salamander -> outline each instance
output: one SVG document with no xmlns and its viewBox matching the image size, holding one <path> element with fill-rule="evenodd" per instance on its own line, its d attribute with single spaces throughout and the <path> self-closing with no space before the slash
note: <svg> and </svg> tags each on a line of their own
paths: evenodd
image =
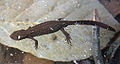
<svg viewBox="0 0 120 64">
<path fill-rule="evenodd" d="M 31 39 L 35 41 L 35 47 L 37 50 L 38 46 L 38 41 L 33 37 L 39 36 L 46 35 L 44 34 L 49 34 L 59 31 L 59 30 L 63 32 L 63 33 L 66 37 L 67 43 L 71 45 L 71 40 L 70 42 L 71 39 L 69 33 L 68 33 L 63 29 L 66 27 L 70 25 L 77 25 L 75 24 L 82 25 L 96 25 L 105 29 L 107 29 L 111 31 L 114 31 L 115 33 L 115 29 L 110 26 L 107 25 L 101 22 L 90 20 L 77 20 L 73 21 L 63 20 L 60 19 L 58 20 L 47 21 L 36 25 L 32 27 L 30 27 L 27 29 L 23 29 L 15 31 L 10 35 L 11 38 L 15 40 L 21 40 L 27 38 Z"/>
</svg>

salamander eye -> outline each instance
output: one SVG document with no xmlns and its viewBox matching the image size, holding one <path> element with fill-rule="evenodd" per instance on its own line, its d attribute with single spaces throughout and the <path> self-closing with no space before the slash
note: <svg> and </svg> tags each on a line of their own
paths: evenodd
<svg viewBox="0 0 120 64">
<path fill-rule="evenodd" d="M 21 36 L 16 37 L 19 39 L 21 39 Z"/>
<path fill-rule="evenodd" d="M 9 36 L 13 39 L 16 40 L 20 40 L 25 38 L 26 37 L 25 30 L 19 30 L 14 32 Z"/>
<path fill-rule="evenodd" d="M 18 40 L 21 40 L 21 36 L 19 34 L 17 37 Z"/>
</svg>

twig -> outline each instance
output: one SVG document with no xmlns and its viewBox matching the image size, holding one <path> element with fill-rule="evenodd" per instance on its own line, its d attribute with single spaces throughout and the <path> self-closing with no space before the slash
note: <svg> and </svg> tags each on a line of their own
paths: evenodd
<svg viewBox="0 0 120 64">
<path fill-rule="evenodd" d="M 108 46 L 112 45 L 120 36 L 120 31 L 119 31 L 117 32 L 116 32 L 112 38 L 110 40 L 107 45 Z"/>
<path fill-rule="evenodd" d="M 106 63 L 111 63 L 111 59 L 113 58 L 115 53 L 117 49 L 120 45 L 120 42 L 115 42 L 120 36 L 120 31 L 119 31 L 117 32 L 116 32 L 109 42 L 108 41 L 107 48 L 108 48 L 105 53 L 106 57 Z"/>
<path fill-rule="evenodd" d="M 120 42 L 115 42 L 113 43 L 109 46 L 107 48 L 104 54 L 105 56 L 105 63 L 107 64 L 111 64 L 112 61 L 111 61 L 114 56 L 116 51 L 120 45 Z"/>
<path fill-rule="evenodd" d="M 120 42 L 116 42 L 112 44 L 109 49 L 108 52 L 111 51 L 111 54 L 109 60 L 110 62 L 108 63 L 111 63 L 111 59 L 113 58 L 115 53 L 117 49 L 120 45 Z"/>
<path fill-rule="evenodd" d="M 100 45 L 100 37 L 99 39 L 100 35 L 100 28 L 97 26 L 93 26 L 93 31 L 92 29 L 93 33 L 92 31 L 93 38 L 93 42 L 92 40 L 93 44 L 92 48 L 93 52 L 93 56 L 95 63 L 96 64 L 104 64 L 103 58 L 101 54 Z M 98 14 L 96 8 L 94 12 L 94 16 L 93 20 L 95 21 L 99 21 L 99 19 Z"/>
</svg>

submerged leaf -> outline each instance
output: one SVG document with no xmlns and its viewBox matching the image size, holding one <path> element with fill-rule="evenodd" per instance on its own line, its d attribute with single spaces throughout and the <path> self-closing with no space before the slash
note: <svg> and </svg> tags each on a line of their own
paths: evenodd
<svg viewBox="0 0 120 64">
<path fill-rule="evenodd" d="M 17 48 L 23 51 L 28 52 L 40 58 L 45 58 L 50 59 L 56 61 L 67 61 L 83 59 L 90 57 L 92 55 L 91 50 L 91 46 L 92 46 L 91 42 L 92 32 L 92 26 L 68 26 L 66 30 L 70 35 L 71 37 L 72 47 L 68 47 L 70 46 L 65 41 L 65 36 L 59 31 L 51 34 L 34 37 L 38 40 L 38 49 L 36 50 L 34 46 L 35 46 L 34 41 L 30 39 L 25 39 L 18 41 L 16 41 L 10 38 L 10 34 L 15 31 L 22 29 L 26 29 L 31 26 L 50 20 L 55 20 L 59 18 L 64 18 L 67 20 L 79 20 L 84 19 L 88 20 L 92 19 L 93 16 L 92 13 L 94 9 L 98 9 L 98 12 L 101 19 L 103 23 L 108 24 L 108 25 L 114 27 L 118 32 L 120 29 L 119 30 L 120 25 L 117 22 L 117 21 L 113 19 L 113 18 L 108 12 L 98 1 L 99 0 L 16 0 L 12 1 L 6 0 L 1 0 L 0 3 L 0 43 L 12 47 Z M 114 33 L 110 31 L 103 29 L 100 30 L 101 35 L 100 37 L 101 43 L 101 47 L 104 47 L 105 45 L 113 35 Z M 56 36 L 56 39 L 55 39 L 51 37 Z"/>
</svg>

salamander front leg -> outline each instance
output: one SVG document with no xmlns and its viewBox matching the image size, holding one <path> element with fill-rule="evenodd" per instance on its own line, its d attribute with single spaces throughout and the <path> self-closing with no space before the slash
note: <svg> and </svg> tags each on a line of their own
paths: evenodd
<svg viewBox="0 0 120 64">
<path fill-rule="evenodd" d="M 29 38 L 35 41 L 35 49 L 38 49 L 38 41 L 32 37 Z"/>
<path fill-rule="evenodd" d="M 70 34 L 69 36 L 69 32 L 68 34 L 64 29 L 64 28 L 59 29 L 61 30 L 66 37 L 67 43 L 71 45 L 72 46 L 70 39 L 71 40 Z"/>
</svg>

